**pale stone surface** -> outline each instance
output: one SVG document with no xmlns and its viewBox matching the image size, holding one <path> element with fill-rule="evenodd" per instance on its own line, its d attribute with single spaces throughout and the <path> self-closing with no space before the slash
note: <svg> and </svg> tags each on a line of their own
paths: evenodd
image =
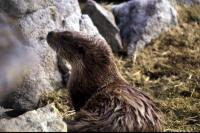
<svg viewBox="0 0 200 133">
<path fill-rule="evenodd" d="M 91 18 L 94 24 L 98 29 L 100 33 L 105 39 L 111 47 L 113 51 L 114 52 L 116 53 L 122 50 L 122 46 L 119 29 L 115 23 L 114 17 L 112 13 L 105 9 L 99 4 L 92 0 L 88 0 L 84 9 L 83 8 L 83 13 L 88 14 Z"/>
<path fill-rule="evenodd" d="M 125 2 L 118 5 L 113 6 L 113 12 L 115 16 L 117 24 L 120 29 L 120 33 L 123 41 L 124 50 L 126 51 L 129 56 L 131 56 L 136 53 L 140 50 L 143 49 L 146 44 L 150 43 L 151 40 L 157 37 L 163 32 L 176 25 L 177 25 L 177 12 L 168 0 L 130 0 L 132 1 Z"/>
<path fill-rule="evenodd" d="M 22 115 L 15 118 L 9 119 L 0 119 L 0 131 L 11 132 L 67 132 L 67 127 L 66 123 L 62 120 L 62 118 L 59 113 L 54 104 L 51 104 L 47 106 L 39 109 L 28 112 Z"/>
<path fill-rule="evenodd" d="M 48 33 L 53 30 L 57 30 L 61 31 L 66 30 L 79 30 L 79 20 L 81 16 L 81 13 L 78 2 L 77 0 L 36 0 L 2 0 L 0 1 L 3 11 L 15 19 L 16 23 L 16 27 L 18 27 L 24 36 L 26 41 L 24 44 L 28 47 L 28 51 L 32 51 L 37 55 L 39 62 L 31 67 L 27 76 L 23 79 L 23 84 L 19 86 L 17 91 L 9 97 L 6 103 L 6 107 L 7 107 L 19 110 L 31 110 L 37 108 L 37 104 L 41 95 L 45 92 L 49 92 L 60 87 L 61 85 L 62 79 L 57 66 L 57 54 L 49 46 L 46 41 L 46 37 Z"/>
</svg>

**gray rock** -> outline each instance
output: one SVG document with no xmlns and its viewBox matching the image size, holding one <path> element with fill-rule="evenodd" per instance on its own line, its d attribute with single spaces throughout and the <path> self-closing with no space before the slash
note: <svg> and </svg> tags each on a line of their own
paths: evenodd
<svg viewBox="0 0 200 133">
<path fill-rule="evenodd" d="M 0 116 L 2 116 L 2 115 L 5 111 L 5 109 L 4 108 L 0 106 Z"/>
<path fill-rule="evenodd" d="M 11 132 L 67 132 L 67 125 L 63 121 L 61 116 L 56 108 L 54 104 L 51 104 L 47 106 L 39 109 L 28 112 L 18 117 L 10 119 L 1 119 L 0 122 L 0 131 Z"/>
<path fill-rule="evenodd" d="M 95 35 L 99 34 L 99 32 L 97 28 L 98 27 L 95 27 L 91 19 L 88 15 L 85 14 L 81 16 L 80 23 L 80 31 L 91 35 Z"/>
<path fill-rule="evenodd" d="M 8 95 L 14 91 L 15 91 L 17 85 L 18 85 L 22 82 L 24 74 L 25 76 L 25 71 L 28 71 L 30 67 L 36 64 L 37 64 L 36 58 L 32 52 L 27 50 L 27 49 L 23 44 L 22 40 L 24 39 L 20 37 L 20 32 L 13 28 L 11 22 L 12 21 L 14 21 L 4 14 L 0 13 L 0 103 L 2 103 Z"/>
<path fill-rule="evenodd" d="M 0 119 L 4 118 L 8 118 L 7 114 L 6 113 L 7 111 L 11 111 L 11 109 L 6 109 L 0 106 Z"/>
<path fill-rule="evenodd" d="M 104 37 L 102 36 L 97 28 L 94 24 L 90 17 L 86 14 L 84 14 L 81 16 L 80 23 L 80 31 L 87 34 L 92 35 L 96 35 L 100 37 L 106 41 Z"/>
<path fill-rule="evenodd" d="M 66 84 L 70 73 L 70 65 L 63 59 L 56 54 L 49 46 L 46 41 L 46 36 L 48 32 L 53 31 L 61 31 L 68 30 L 83 31 L 89 34 L 99 34 L 98 30 L 93 24 L 90 18 L 86 15 L 81 15 L 81 13 L 78 2 L 77 0 L 58 0 L 54 1 L 50 0 L 49 1 L 39 0 L 36 2 L 33 0 L 22 0 L 19 2 L 15 0 L 1 0 L 0 3 L 5 7 L 1 8 L 10 16 L 14 19 L 15 25 L 22 33 L 25 39 L 23 45 L 27 46 L 27 51 L 35 54 L 38 60 L 37 64 L 31 65 L 30 69 L 27 71 L 27 75 L 23 79 L 22 84 L 17 87 L 17 90 L 8 97 L 6 102 L 4 103 L 5 107 L 10 108 L 21 111 L 25 111 L 30 110 L 37 108 L 38 102 L 40 97 L 43 93 L 47 93 L 59 88 L 64 84 Z M 29 61 L 33 61 L 31 58 Z"/>
<path fill-rule="evenodd" d="M 94 1 L 92 0 L 88 0 L 84 9 L 83 8 L 83 13 L 88 14 L 91 18 L 94 24 L 98 29 L 101 35 L 105 38 L 109 45 L 111 45 L 112 50 L 117 53 L 118 52 L 122 50 L 122 45 L 119 30 L 120 29 L 116 26 L 113 14 L 102 7 Z"/>
<path fill-rule="evenodd" d="M 68 15 L 72 13 L 73 12 L 77 12 L 77 1 L 69 0 L 36 0 L 38 1 L 32 0 L 1 0 L 0 3 L 0 8 L 7 12 L 10 15 L 14 17 L 22 17 L 26 15 L 34 12 L 40 9 L 43 9 L 49 7 L 59 7 L 57 8 L 61 11 L 64 11 L 65 13 L 69 13 Z"/>
<path fill-rule="evenodd" d="M 20 30 L 24 36 L 26 41 L 23 43 L 28 47 L 28 51 L 31 51 L 37 55 L 39 61 L 36 65 L 32 65 L 27 76 L 23 80 L 23 84 L 19 86 L 17 91 L 11 95 L 5 103 L 6 107 L 12 108 L 18 110 L 31 110 L 36 108 L 40 97 L 44 92 L 49 92 L 55 89 L 60 88 L 62 80 L 57 65 L 57 55 L 49 46 L 46 41 L 46 36 L 49 31 L 56 30 L 62 31 L 67 29 L 70 30 L 79 30 L 79 20 L 81 16 L 81 13 L 78 2 L 77 0 L 47 0 L 49 1 L 43 0 L 8 0 L 1 0 L 1 3 L 3 3 L 4 11 L 15 18 L 15 24 Z"/>
<path fill-rule="evenodd" d="M 137 52 L 144 48 L 145 45 L 151 42 L 151 40 L 159 36 L 159 34 L 163 32 L 176 25 L 177 25 L 177 13 L 173 6 L 172 6 L 168 0 L 130 0 L 132 1 L 125 2 L 118 5 L 113 6 L 113 12 L 115 16 L 117 24 L 120 29 L 120 32 L 123 42 L 124 49 L 127 53 L 129 57 L 133 55 L 137 55 Z"/>
<path fill-rule="evenodd" d="M 4 9 L 2 10 L 5 10 L 8 14 L 16 17 L 20 17 L 25 15 L 26 14 L 33 12 L 37 10 L 46 7 L 44 6 L 48 6 L 48 2 L 46 1 L 42 1 L 26 0 L 7 0 L 9 1 L 2 0 L 4 1 L 0 1 L 0 5 L 1 5 L 0 7 Z M 12 10 L 10 9 L 11 7 L 12 9 Z"/>
</svg>

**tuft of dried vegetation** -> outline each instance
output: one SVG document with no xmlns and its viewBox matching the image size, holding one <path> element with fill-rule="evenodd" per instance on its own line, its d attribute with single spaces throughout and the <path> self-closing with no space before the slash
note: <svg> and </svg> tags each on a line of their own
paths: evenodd
<svg viewBox="0 0 200 133">
<path fill-rule="evenodd" d="M 195 22 L 199 24 L 200 24 L 200 10 L 199 5 L 193 5 L 192 7 L 185 5 L 183 5 L 176 8 L 179 10 L 179 19 L 180 23 L 184 22 L 188 23 Z"/>
<path fill-rule="evenodd" d="M 69 93 L 67 89 L 61 89 L 57 90 L 51 93 L 45 94 L 40 98 L 39 107 L 41 107 L 47 105 L 51 103 L 55 103 L 56 108 L 58 109 L 60 113 L 63 117 L 64 120 L 69 121 L 67 120 L 72 120 L 75 113 L 75 112 L 72 105 L 70 98 Z"/>
<path fill-rule="evenodd" d="M 189 132 L 196 131 L 196 132 L 200 131 L 200 22 L 200 5 L 195 5 L 191 7 L 184 6 L 178 7 L 179 19 L 179 26 L 169 31 L 164 33 L 158 38 L 152 41 L 138 56 L 136 62 L 133 63 L 131 60 L 126 60 L 119 56 L 116 56 L 116 63 L 121 73 L 126 80 L 131 84 L 140 88 L 151 96 L 156 102 L 157 106 L 161 109 L 164 114 L 166 122 L 165 127 L 165 131 L 169 132 L 176 131 L 180 132 L 185 131 Z M 65 119 L 70 119 L 74 118 L 69 114 L 73 114 L 67 90 L 63 89 L 65 90 L 60 90 L 44 97 L 42 101 L 43 105 L 48 103 L 55 102 L 57 107 L 63 115 Z"/>
</svg>

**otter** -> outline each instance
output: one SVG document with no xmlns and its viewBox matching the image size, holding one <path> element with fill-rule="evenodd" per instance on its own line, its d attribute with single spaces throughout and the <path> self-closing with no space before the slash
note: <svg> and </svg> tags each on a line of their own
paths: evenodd
<svg viewBox="0 0 200 133">
<path fill-rule="evenodd" d="M 114 56 L 110 47 L 105 40 L 99 35 L 88 35 L 84 33 L 74 31 L 54 32 L 53 31 L 48 33 L 47 37 L 47 41 L 50 46 L 60 55 L 64 58 L 70 63 L 72 67 L 71 72 L 67 86 L 69 90 L 73 105 L 76 111 L 75 119 L 67 123 L 69 132 L 76 132 L 93 131 L 103 132 L 107 131 L 110 132 L 117 131 L 115 132 L 140 131 L 150 131 L 154 132 L 158 131 L 162 131 L 162 117 L 161 113 L 152 100 L 139 89 L 131 86 L 121 75 L 118 70 L 114 61 Z"/>
</svg>

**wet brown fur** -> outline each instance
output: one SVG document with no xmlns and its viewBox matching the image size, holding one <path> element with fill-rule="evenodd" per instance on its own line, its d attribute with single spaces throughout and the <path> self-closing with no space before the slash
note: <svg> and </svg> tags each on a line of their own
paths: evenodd
<svg viewBox="0 0 200 133">
<path fill-rule="evenodd" d="M 115 64 L 113 55 L 111 49 L 105 40 L 98 35 L 88 35 L 78 32 L 67 31 L 63 32 L 53 32 L 49 33 L 47 37 L 47 41 L 51 47 L 55 50 L 63 57 L 68 60 L 72 67 L 70 78 L 68 84 L 68 86 L 72 100 L 73 106 L 77 112 L 76 116 L 74 120 L 68 123 L 68 130 L 71 131 L 162 131 L 161 116 L 159 111 L 150 98 L 138 89 L 131 86 L 123 79 L 118 70 Z"/>
</svg>

